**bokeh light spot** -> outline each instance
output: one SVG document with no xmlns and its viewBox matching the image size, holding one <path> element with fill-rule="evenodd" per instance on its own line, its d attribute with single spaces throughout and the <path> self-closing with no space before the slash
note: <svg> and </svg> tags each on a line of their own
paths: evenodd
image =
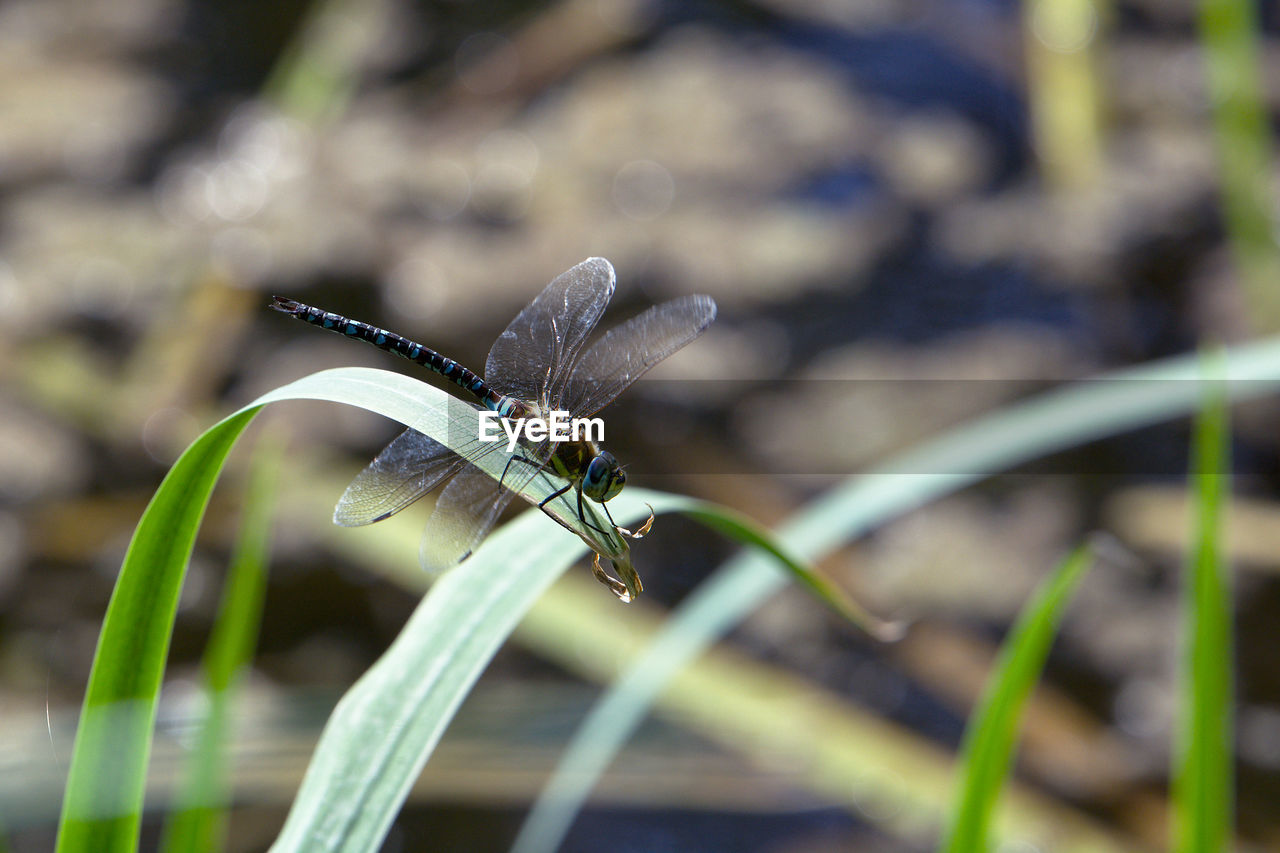
<svg viewBox="0 0 1280 853">
<path fill-rule="evenodd" d="M 675 199 L 675 182 L 669 171 L 661 165 L 651 160 L 636 160 L 623 165 L 614 176 L 612 191 L 612 198 L 616 207 L 626 217 L 640 221 L 653 220 L 665 213 Z"/>
</svg>

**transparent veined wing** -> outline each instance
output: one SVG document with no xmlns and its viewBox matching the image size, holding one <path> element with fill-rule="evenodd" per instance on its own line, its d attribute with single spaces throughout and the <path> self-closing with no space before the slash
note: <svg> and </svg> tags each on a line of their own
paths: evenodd
<svg viewBox="0 0 1280 853">
<path fill-rule="evenodd" d="M 564 387 L 561 396 L 552 398 L 552 407 L 568 411 L 575 416 L 587 416 L 601 409 L 652 367 L 698 337 L 716 318 L 716 304 L 710 296 L 692 295 L 674 299 L 653 307 L 608 331 L 582 355 Z"/>
<path fill-rule="evenodd" d="M 493 344 L 487 358 L 484 378 L 495 390 L 520 400 L 542 404 L 559 397 L 583 345 L 602 315 L 615 289 L 615 275 L 612 265 L 604 258 L 588 258 L 554 279 L 509 325 Z"/>
<path fill-rule="evenodd" d="M 468 464 L 445 486 L 427 523 L 420 546 L 420 563 L 428 572 L 437 573 L 447 570 L 468 557 L 483 539 L 514 496 L 522 491 L 542 469 L 552 448 L 548 442 L 537 448 L 521 449 L 522 459 L 515 459 L 505 470 L 501 482 L 482 469 Z"/>
<path fill-rule="evenodd" d="M 454 477 L 444 488 L 428 521 L 421 540 L 420 561 L 424 569 L 434 575 L 451 568 L 469 555 L 487 533 L 515 493 L 502 487 L 479 468 L 468 466 Z"/>
<path fill-rule="evenodd" d="M 428 522 L 421 549 L 422 565 L 430 571 L 443 571 L 465 558 L 488 531 L 514 495 L 522 491 L 543 467 L 554 449 L 550 442 L 520 446 L 510 464 L 505 441 L 481 442 L 475 420 L 479 407 L 459 401 L 452 417 L 450 446 L 409 428 L 392 441 L 350 484 L 335 508 L 335 522 L 346 527 L 377 522 L 404 509 L 448 479 Z"/>
<path fill-rule="evenodd" d="M 413 429 L 407 429 L 385 447 L 378 455 L 348 486 L 335 507 L 334 522 L 342 526 L 360 526 L 383 520 L 412 504 L 460 469 L 467 463 L 445 445 Z"/>
<path fill-rule="evenodd" d="M 451 405 L 448 445 L 411 428 L 404 431 L 385 447 L 348 486 L 335 507 L 334 522 L 342 526 L 360 526 L 380 521 L 403 510 L 459 471 L 465 464 L 478 462 L 490 453 L 501 452 L 506 439 L 494 442 L 479 441 L 476 417 L 480 407 L 460 399 Z"/>
</svg>

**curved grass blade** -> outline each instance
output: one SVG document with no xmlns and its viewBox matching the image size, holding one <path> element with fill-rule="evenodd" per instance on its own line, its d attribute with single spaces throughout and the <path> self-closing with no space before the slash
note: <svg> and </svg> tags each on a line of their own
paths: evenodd
<svg viewBox="0 0 1280 853">
<path fill-rule="evenodd" d="M 274 851 L 366 851 L 378 847 L 451 718 L 494 653 L 545 590 L 563 571 L 587 553 L 584 542 L 546 524 L 540 513 L 531 509 L 487 538 L 470 558 L 435 583 L 391 647 L 343 698 L 329 720 Z M 651 510 L 656 514 L 679 512 L 706 523 L 745 544 L 758 547 L 799 575 L 810 573 L 749 522 L 702 501 L 630 487 L 611 503 L 616 520 L 626 525 L 644 519 Z M 837 595 L 829 602 L 842 613 L 861 613 Z"/>
<path fill-rule="evenodd" d="M 142 796 L 159 691 L 183 577 L 199 523 L 227 454 L 257 409 L 250 408 L 231 416 L 198 438 L 173 466 L 142 515 L 125 558 L 103 622 L 71 758 L 58 833 L 59 852 L 135 850 L 142 816 Z"/>
<path fill-rule="evenodd" d="M 999 659 L 983 697 L 969 720 L 960 762 L 963 779 L 956 798 L 949 831 L 941 848 L 951 853 L 994 849 L 990 831 L 995 806 L 1010 768 L 1021 715 L 1026 700 L 1039 677 L 1065 607 L 1069 602 L 1077 584 L 1092 563 L 1092 549 L 1086 545 L 1074 550 L 1041 586 L 1023 610 L 1003 645 Z"/>
<path fill-rule="evenodd" d="M 273 851 L 364 851 L 377 849 L 442 733 L 485 666 L 531 605 L 565 569 L 587 552 L 584 542 L 548 523 L 540 512 L 531 510 L 491 534 L 471 557 L 436 581 L 392 645 L 343 697 L 327 722 L 298 794 Z M 623 512 L 620 517 L 642 518 L 646 511 L 642 505 Z"/>
<path fill-rule="evenodd" d="M 1232 644 L 1230 582 L 1221 547 L 1222 519 L 1229 480 L 1228 419 L 1222 385 L 1210 382 L 1193 437 L 1191 481 L 1196 507 L 1195 529 L 1184 582 L 1180 676 L 1181 698 L 1174 753 L 1173 782 L 1173 849 L 1182 853 L 1206 853 L 1230 848 L 1233 783 L 1232 754 Z"/>
<path fill-rule="evenodd" d="M 741 544 L 754 547 L 760 554 L 773 557 L 776 564 L 791 574 L 793 579 L 842 618 L 880 640 L 890 642 L 900 638 L 904 629 L 901 623 L 883 620 L 867 611 L 843 590 L 794 556 L 767 531 L 741 514 L 728 508 L 697 499 L 648 491 L 632 487 L 628 495 L 633 501 L 649 496 L 657 501 L 654 505 L 662 508 L 658 512 L 678 512 Z"/>
<path fill-rule="evenodd" d="M 749 763 L 776 767 L 792 786 L 835 806 L 854 807 L 889 836 L 919 839 L 925 826 L 935 826 L 940 804 L 948 801 L 954 786 L 954 756 L 945 749 L 840 694 L 780 665 L 761 662 L 723 643 L 690 663 L 664 687 L 661 705 L 662 718 L 738 753 Z M 614 609 L 586 579 L 571 571 L 533 607 L 514 635 L 522 646 L 592 681 L 608 684 L 628 669 L 662 628 L 667 614 L 651 607 Z M 1118 835 L 1071 807 L 1014 782 L 1002 798 L 1001 830 L 1008 838 L 1025 840 L 1027 848 L 1052 848 L 1059 853 L 1129 853 L 1133 849 Z"/>
<path fill-rule="evenodd" d="M 213 487 L 233 444 L 264 403 L 288 399 L 323 399 L 359 406 L 439 436 L 467 434 L 455 420 L 460 416 L 447 393 L 407 377 L 381 371 L 342 369 L 315 374 L 269 393 L 207 430 L 175 462 L 141 517 L 125 557 L 103 623 L 73 748 L 56 845 L 59 853 L 126 851 L 136 849 L 142 811 L 143 793 L 160 684 L 176 612 L 178 596 L 197 531 Z M 620 546 L 597 537 L 593 545 L 607 551 Z M 626 559 L 626 544 L 622 541 L 617 558 Z"/>
<path fill-rule="evenodd" d="M 964 425 L 828 493 L 778 531 L 777 541 L 800 560 L 815 561 L 878 524 L 995 473 L 1052 452 L 1189 413 L 1197 408 L 1200 391 L 1197 357 L 1185 356 L 1105 375 L 1097 380 L 1048 393 Z M 731 560 L 681 604 L 653 644 L 624 676 L 615 682 L 587 716 L 522 827 L 513 850 L 522 853 L 556 850 L 593 785 L 675 673 L 738 623 L 782 586 L 783 578 L 760 556 L 746 553 Z M 1280 339 L 1271 338 L 1228 350 L 1223 358 L 1226 394 L 1232 401 L 1262 396 L 1280 388 Z M 892 768 L 880 768 L 889 784 Z"/>
<path fill-rule="evenodd" d="M 449 721 L 490 658 L 536 598 L 586 548 L 566 532 L 548 526 L 539 512 L 529 512 L 490 535 L 471 557 L 435 582 L 393 644 L 342 698 L 325 727 L 298 794 L 272 851 L 377 850 L 408 792 Z"/>
<path fill-rule="evenodd" d="M 266 583 L 276 485 L 283 459 L 283 446 L 275 440 L 259 443 L 244 499 L 240 533 L 230 565 L 219 610 L 203 660 L 206 709 L 184 779 L 162 838 L 161 849 L 170 853 L 222 850 L 229 797 L 225 748 L 228 739 L 229 711 L 237 693 L 237 681 L 252 659 L 257 637 Z"/>
<path fill-rule="evenodd" d="M 291 399 L 321 399 L 363 407 L 443 440 L 475 429 L 458 418 L 452 397 L 419 381 L 384 371 L 349 368 L 317 373 L 271 392 L 210 428 L 175 462 L 139 522 L 107 610 L 73 752 L 58 840 L 61 853 L 135 850 L 157 698 L 185 570 L 208 499 L 231 447 L 263 404 Z M 367 683 L 388 687 L 383 678 L 427 673 L 433 686 L 423 694 L 423 679 L 410 679 L 417 693 L 355 692 L 333 724 L 340 731 L 356 714 L 359 724 L 385 732 L 387 718 L 415 719 L 418 741 L 372 756 L 389 761 L 355 780 L 342 775 L 340 796 L 303 798 L 279 843 L 311 848 L 319 837 L 348 842 L 380 837 L 398 810 L 403 793 L 483 665 L 546 584 L 590 546 L 615 560 L 627 558 L 625 540 L 620 545 L 576 531 L 576 507 L 571 517 L 558 519 L 579 538 L 550 532 L 540 512 L 530 512 L 522 525 L 490 538 L 484 562 L 475 557 L 450 575 L 420 608 L 436 642 L 431 655 L 408 662 L 388 653 L 391 663 L 366 676 Z M 372 739 L 347 740 L 350 750 L 327 748 L 317 753 L 308 793 L 332 779 L 325 768 L 368 766 Z M 665 501 L 699 511 L 705 519 L 717 515 L 709 506 L 637 491 L 619 507 L 618 517 L 628 524 L 645 517 L 644 496 L 662 512 Z M 747 542 L 767 547 L 803 576 L 807 570 L 747 523 L 726 514 L 718 523 Z M 356 822 L 335 830 L 343 803 L 361 802 Z M 421 636 L 409 632 L 394 648 L 422 654 Z M 555 483 L 536 477 L 529 487 L 536 500 L 555 490 Z M 512 572 L 516 559 L 533 569 Z M 489 461 L 498 477 L 502 462 Z M 442 622 L 441 608 L 455 620 Z M 306 813 L 318 801 L 326 806 Z"/>
<path fill-rule="evenodd" d="M 1247 313 L 1256 331 L 1275 331 L 1280 325 L 1280 310 L 1275 285 L 1280 269 L 1280 255 L 1275 242 L 1276 223 L 1272 204 L 1276 188 L 1272 167 L 1275 148 L 1266 93 L 1272 82 L 1264 69 L 1258 5 L 1250 0 L 1200 0 L 1198 14 L 1198 35 L 1204 58 L 1206 94 L 1210 102 L 1223 218 L 1238 280 L 1249 309 Z"/>
</svg>

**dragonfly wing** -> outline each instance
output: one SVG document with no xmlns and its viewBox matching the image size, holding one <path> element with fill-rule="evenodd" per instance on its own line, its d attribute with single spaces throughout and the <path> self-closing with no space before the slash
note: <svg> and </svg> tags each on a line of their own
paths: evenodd
<svg viewBox="0 0 1280 853">
<path fill-rule="evenodd" d="M 421 564 L 428 572 L 437 573 L 450 568 L 468 557 L 483 539 L 514 496 L 520 493 L 543 468 L 553 448 L 548 441 L 539 447 L 523 448 L 520 459 L 515 459 L 506 469 L 501 482 L 474 465 L 468 465 L 446 485 L 427 524 L 420 551 Z"/>
<path fill-rule="evenodd" d="M 468 557 L 484 537 L 515 494 L 474 466 L 467 466 L 445 487 L 427 524 L 421 544 L 420 557 L 423 568 L 433 574 L 447 570 Z"/>
<path fill-rule="evenodd" d="M 525 401 L 540 402 L 558 398 L 583 345 L 603 313 L 614 291 L 615 277 L 612 265 L 603 258 L 589 258 L 557 277 L 517 316 L 495 342 L 489 353 L 485 370 L 485 380 L 499 392 Z"/>
<path fill-rule="evenodd" d="M 577 416 L 590 415 L 609 403 L 631 384 L 656 364 L 697 338 L 716 317 L 716 304 L 710 296 L 692 295 L 675 299 L 653 307 L 607 332 L 583 355 L 566 383 L 561 396 L 551 398 L 552 408 L 567 410 Z"/>
<path fill-rule="evenodd" d="M 334 523 L 343 526 L 359 526 L 383 520 L 409 506 L 463 466 L 464 461 L 446 446 L 413 429 L 407 429 L 395 439 L 353 480 L 339 500 L 334 512 Z"/>
</svg>

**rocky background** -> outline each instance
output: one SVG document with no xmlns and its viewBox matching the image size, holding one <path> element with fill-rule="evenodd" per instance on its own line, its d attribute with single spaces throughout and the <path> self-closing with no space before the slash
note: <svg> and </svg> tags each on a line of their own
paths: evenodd
<svg viewBox="0 0 1280 853">
<path fill-rule="evenodd" d="M 415 370 L 266 310 L 277 292 L 394 329 L 479 369 L 492 338 L 550 278 L 590 254 L 611 259 L 620 283 L 606 326 L 674 294 L 711 293 L 721 308 L 715 326 L 606 411 L 610 449 L 630 464 L 631 482 L 713 498 L 772 526 L 834 483 L 967 419 L 1059 382 L 1280 328 L 1249 296 L 1224 234 L 1219 166 L 1193 9 L 1165 0 L 1033 5 L 986 0 L 677 2 L 614 0 L 479 4 L 398 0 L 261 3 L 163 0 L 13 0 L 0 6 L 0 691 L 5 758 L 26 783 L 0 792 L 13 850 L 48 850 L 73 728 L 105 604 L 133 524 L 171 461 L 200 430 L 261 392 L 320 368 L 351 364 Z M 1109 531 L 1132 557 L 1091 573 L 1068 617 L 1028 724 L 1021 778 L 1138 847 L 1162 844 L 1173 687 L 1188 427 L 1183 421 L 1067 452 L 941 501 L 878 530 L 821 567 L 881 613 L 919 620 L 909 639 L 889 648 L 850 634 L 800 591 L 783 593 L 736 632 L 732 643 L 952 750 L 1000 637 L 1037 582 L 1087 532 Z M 290 404 L 268 418 L 290 442 L 290 471 L 331 474 L 314 503 L 283 504 L 259 653 L 249 684 L 231 849 L 264 850 L 278 828 L 327 707 L 393 638 L 416 599 L 315 538 L 341 486 L 396 430 L 358 410 Z M 930 850 L 932 830 L 889 831 L 875 802 L 833 803 L 797 784 L 787 759 L 749 762 L 669 723 L 655 722 L 617 763 L 565 850 Z M 495 660 L 393 832 L 389 849 L 506 849 L 531 796 L 596 688 L 515 643 Z M 1280 684 L 1274 658 L 1280 602 L 1275 409 L 1262 403 L 1239 411 L 1232 557 L 1236 565 L 1239 835 L 1263 848 L 1280 842 Z M 166 707 L 179 718 L 217 602 L 247 452 L 218 492 L 183 594 Z M 650 606 L 672 607 L 733 551 L 722 539 L 666 518 L 637 550 Z M 1273 8 L 1260 17 L 1266 106 L 1280 97 L 1277 19 Z M 1255 181 L 1271 208 L 1274 162 Z"/>
</svg>

